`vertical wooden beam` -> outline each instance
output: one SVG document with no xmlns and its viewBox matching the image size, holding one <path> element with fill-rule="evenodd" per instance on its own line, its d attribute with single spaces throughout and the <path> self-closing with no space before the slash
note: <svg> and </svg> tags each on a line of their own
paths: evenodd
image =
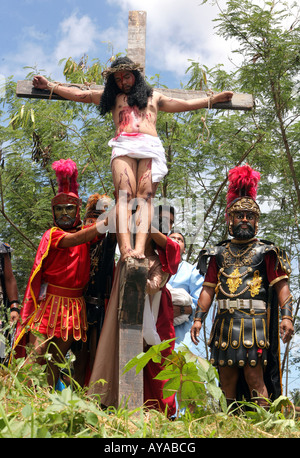
<svg viewBox="0 0 300 458">
<path fill-rule="evenodd" d="M 143 377 L 143 371 L 136 375 L 134 369 L 122 375 L 123 370 L 128 361 L 143 351 L 143 336 L 142 327 L 146 285 L 148 270 L 148 260 L 139 260 L 129 258 L 121 268 L 120 277 L 119 330 L 119 404 L 127 400 L 127 405 L 130 410 L 142 406 L 144 402 Z M 127 56 L 134 62 L 143 67 L 143 76 L 145 76 L 146 28 L 146 11 L 130 11 L 128 18 L 128 41 Z"/>
<path fill-rule="evenodd" d="M 119 309 L 118 313 L 119 325 L 119 405 L 125 402 L 130 410 L 140 407 L 144 404 L 143 370 L 137 375 L 133 369 L 122 375 L 126 363 L 143 351 L 143 315 L 145 299 L 145 294 L 148 270 L 148 259 L 141 259 L 127 258 L 121 268 L 120 275 L 120 280 Z"/>
<path fill-rule="evenodd" d="M 127 56 L 136 63 L 140 64 L 143 68 L 143 76 L 145 76 L 145 68 L 146 60 L 145 56 L 146 50 L 146 21 L 147 15 L 145 11 L 129 11 L 128 24 L 128 43 Z"/>
</svg>

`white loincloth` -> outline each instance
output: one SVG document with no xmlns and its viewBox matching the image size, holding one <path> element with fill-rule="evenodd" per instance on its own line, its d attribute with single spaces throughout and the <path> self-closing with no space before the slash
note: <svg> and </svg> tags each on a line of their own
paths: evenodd
<svg viewBox="0 0 300 458">
<path fill-rule="evenodd" d="M 157 137 L 151 135 L 139 133 L 126 133 L 124 132 L 109 141 L 108 145 L 112 147 L 111 163 L 116 157 L 125 156 L 137 159 L 143 159 L 152 158 L 152 182 L 155 183 L 162 181 L 162 180 L 168 171 L 166 163 L 165 152 L 161 140 Z"/>
</svg>

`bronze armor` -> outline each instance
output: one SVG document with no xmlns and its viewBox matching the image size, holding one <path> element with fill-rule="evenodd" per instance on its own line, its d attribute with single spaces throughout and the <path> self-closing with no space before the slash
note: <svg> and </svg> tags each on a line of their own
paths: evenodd
<svg viewBox="0 0 300 458">
<path fill-rule="evenodd" d="M 268 323 L 269 312 L 268 307 L 268 298 L 269 284 L 264 260 L 266 252 L 273 251 L 276 256 L 276 268 L 279 264 L 288 276 L 291 272 L 290 264 L 285 252 L 279 249 L 273 243 L 253 239 L 240 243 L 229 241 L 222 242 L 218 245 L 201 251 L 198 266 L 200 271 L 203 275 L 206 270 L 207 260 L 211 255 L 215 255 L 218 268 L 218 281 L 215 289 L 218 311 L 212 329 L 209 341 L 209 345 L 211 349 L 211 363 L 215 365 L 225 366 L 225 365 L 242 367 L 247 363 L 254 367 L 261 360 L 263 365 L 267 365 L 267 351 L 269 346 Z"/>
</svg>

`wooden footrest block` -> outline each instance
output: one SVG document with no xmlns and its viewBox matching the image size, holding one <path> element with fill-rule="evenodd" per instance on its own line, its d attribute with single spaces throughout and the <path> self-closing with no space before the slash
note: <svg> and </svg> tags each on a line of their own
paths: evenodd
<svg viewBox="0 0 300 458">
<path fill-rule="evenodd" d="M 134 324 L 142 324 L 145 298 L 145 294 L 148 271 L 148 259 L 143 259 L 127 258 L 122 266 L 120 274 L 120 282 L 119 319 L 120 323 L 136 325 Z"/>
</svg>

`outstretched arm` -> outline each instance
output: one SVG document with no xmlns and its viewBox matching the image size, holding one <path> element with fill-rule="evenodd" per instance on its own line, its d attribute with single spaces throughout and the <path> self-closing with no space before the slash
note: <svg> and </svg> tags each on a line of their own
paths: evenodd
<svg viewBox="0 0 300 458">
<path fill-rule="evenodd" d="M 174 98 L 170 98 L 163 95 L 159 95 L 158 106 L 159 110 L 161 111 L 173 113 L 180 112 L 189 111 L 210 107 L 216 103 L 221 102 L 227 102 L 231 100 L 233 95 L 233 91 L 226 91 L 204 98 L 198 98 L 186 100 Z"/>
<path fill-rule="evenodd" d="M 167 244 L 167 236 L 159 231 L 155 227 L 151 226 L 151 237 L 154 242 L 160 247 L 163 249 L 165 249 Z"/>
<path fill-rule="evenodd" d="M 38 89 L 42 89 L 52 91 L 56 94 L 68 100 L 79 102 L 88 103 L 93 103 L 99 105 L 103 91 L 89 90 L 82 91 L 82 90 L 75 86 L 69 86 L 71 87 L 64 86 L 59 83 L 53 82 L 49 82 L 45 77 L 40 75 L 36 75 L 33 79 L 33 86 Z"/>
<path fill-rule="evenodd" d="M 103 234 L 103 226 L 107 226 L 107 219 L 100 221 L 93 225 L 73 233 L 72 232 L 68 233 L 60 240 L 59 245 L 60 248 L 66 248 L 75 246 L 83 244 L 91 241 L 97 237 L 98 235 Z"/>
</svg>

